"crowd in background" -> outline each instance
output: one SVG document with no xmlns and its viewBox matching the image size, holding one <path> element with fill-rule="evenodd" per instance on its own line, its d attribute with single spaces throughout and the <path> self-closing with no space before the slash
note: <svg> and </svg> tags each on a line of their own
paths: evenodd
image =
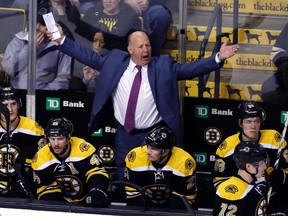
<svg viewBox="0 0 288 216">
<path fill-rule="evenodd" d="M 110 50 L 116 48 L 126 51 L 128 34 L 135 30 L 146 30 L 152 38 L 151 42 L 154 48 L 153 52 L 159 55 L 166 40 L 168 28 L 172 21 L 172 12 L 169 10 L 175 10 L 173 0 L 166 1 L 148 0 L 139 1 L 133 0 L 110 0 L 97 1 L 77 0 L 38 0 L 37 17 L 37 34 L 36 45 L 37 49 L 36 74 L 36 89 L 49 90 L 71 90 L 93 92 L 95 85 L 97 74 L 78 61 L 70 58 L 55 50 L 55 44 L 49 42 L 41 29 L 46 26 L 41 16 L 47 12 L 52 12 L 56 22 L 61 24 L 67 36 L 102 54 L 106 53 Z M 18 89 L 26 89 L 27 85 L 28 57 L 27 53 L 28 49 L 28 35 L 29 0 L 15 0 L 14 2 L 0 1 L 1 7 L 8 7 L 22 9 L 26 11 L 26 28 L 15 34 L 15 37 L 11 37 L 3 55 L 2 66 L 8 78 L 4 82 L 9 82 L 12 86 Z M 102 35 L 101 43 L 95 42 L 96 33 Z"/>
<path fill-rule="evenodd" d="M 228 46 L 228 39 L 217 54 L 197 64 L 202 66 L 178 65 L 171 59 L 161 59 L 160 54 L 166 40 L 168 29 L 172 22 L 172 8 L 175 2 L 171 1 L 104 0 L 100 1 L 72 0 L 39 0 L 37 9 L 36 44 L 37 51 L 36 68 L 36 90 L 72 90 L 95 93 L 96 89 L 104 85 L 98 79 L 103 67 L 105 72 L 110 68 L 103 62 L 120 57 L 122 63 L 129 57 L 121 51 L 129 52 L 131 59 L 125 72 L 136 72 L 136 66 L 141 65 L 145 79 L 148 84 L 147 65 L 152 61 L 160 60 L 167 71 L 178 72 L 180 77 L 170 77 L 174 84 L 181 79 L 199 76 L 222 66 L 224 60 L 233 56 L 238 50 L 238 45 Z M 10 170 L 6 169 L 7 179 L 0 184 L 2 196 L 15 197 L 36 196 L 37 199 L 82 202 L 95 207 L 106 207 L 110 204 L 108 188 L 109 177 L 93 145 L 78 137 L 72 137 L 73 124 L 65 118 L 51 119 L 44 130 L 41 126 L 29 119 L 18 115 L 18 110 L 21 106 L 21 101 L 14 89 L 27 89 L 28 65 L 28 29 L 15 33 L 2 56 L 1 66 L 5 74 L 4 89 L 1 96 L 1 101 L 14 115 L 14 119 L 9 118 L 12 128 L 5 128 L 5 119 L 1 118 L 0 132 L 7 136 L 9 129 L 14 135 L 12 145 L 18 152 L 20 156 L 15 159 L 15 171 L 17 164 L 21 164 L 21 172 L 16 171 L 12 180 Z M 229 211 L 237 211 L 244 215 L 256 211 L 261 215 L 267 215 L 266 208 L 273 214 L 287 213 L 285 196 L 287 184 L 287 142 L 280 142 L 281 134 L 273 130 L 259 130 L 265 120 L 262 108 L 256 104 L 248 102 L 239 106 L 238 115 L 238 122 L 241 132 L 224 140 L 217 150 L 214 174 L 216 197 L 214 215 L 221 215 Z M 197 196 L 196 164 L 192 156 L 180 148 L 181 130 L 178 126 L 178 113 L 176 122 L 171 123 L 169 110 L 165 110 L 159 104 L 167 102 L 161 99 L 155 103 L 151 89 L 149 109 L 157 111 L 148 114 L 146 119 L 138 119 L 130 132 L 125 129 L 126 118 L 122 108 L 128 104 L 121 104 L 121 84 L 125 87 L 127 83 L 131 84 L 129 76 L 124 74 L 125 81 L 118 79 L 120 84 L 111 93 L 114 108 L 118 135 L 115 143 L 119 145 L 117 154 L 122 151 L 120 161 L 117 165 L 120 170 L 119 179 L 128 182 L 136 183 L 147 190 L 147 198 L 152 206 L 186 208 L 180 198 L 182 194 L 192 206 Z M 53 12 L 55 20 L 60 25 L 65 37 L 60 41 L 50 41 L 42 15 Z M 79 42 L 97 54 L 85 52 L 86 61 L 82 55 L 75 59 L 68 48 L 77 46 L 72 41 Z M 128 185 L 126 187 L 128 204 L 141 205 L 140 193 Z M 23 9 L 28 12 L 28 1 L 15 1 L 3 6 Z M 32 139 L 33 146 L 22 144 L 29 150 L 26 156 L 22 149 L 18 149 L 22 136 Z M 99 97 L 96 94 L 92 114 L 92 127 L 96 120 L 96 116 L 103 113 L 97 107 Z M 273 167 L 278 149 L 280 153 L 280 167 Z M 174 101 L 170 108 L 177 114 L 178 102 Z M 270 201 L 269 188 L 273 188 L 273 195 Z M 134 143 L 128 147 L 123 147 L 125 142 Z M 256 203 L 245 209 L 245 203 Z M 10 139 L 6 137 L 0 141 L 4 143 Z M 75 184 L 84 185 L 83 188 L 76 188 Z M 21 128 L 32 133 L 22 133 Z M 189 74 L 185 70 L 198 72 Z M 67 175 L 76 177 L 68 180 Z M 157 188 L 160 184 L 165 185 L 161 189 Z M 137 53 L 140 48 L 144 54 Z M 93 64 L 91 59 L 98 59 Z M 83 49 L 79 47 L 70 50 Z M 87 168 L 84 172 L 81 167 Z M 119 62 L 118 67 L 123 67 Z M 251 158 L 256 155 L 256 160 Z"/>
</svg>

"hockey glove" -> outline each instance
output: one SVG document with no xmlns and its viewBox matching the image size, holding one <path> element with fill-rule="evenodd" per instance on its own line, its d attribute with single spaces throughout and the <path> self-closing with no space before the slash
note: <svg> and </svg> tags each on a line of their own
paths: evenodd
<svg viewBox="0 0 288 216">
<path fill-rule="evenodd" d="M 276 169 L 272 169 L 274 170 L 270 173 L 269 173 L 267 177 L 268 177 L 268 182 L 271 187 L 277 190 L 281 189 L 281 185 L 282 187 L 285 183 L 286 179 L 286 175 L 283 169 L 279 169 L 280 168 Z"/>
<path fill-rule="evenodd" d="M 110 202 L 108 197 L 106 193 L 100 189 L 98 188 L 92 188 L 88 193 L 86 199 L 86 204 L 92 207 L 104 208 L 109 206 Z"/>
</svg>

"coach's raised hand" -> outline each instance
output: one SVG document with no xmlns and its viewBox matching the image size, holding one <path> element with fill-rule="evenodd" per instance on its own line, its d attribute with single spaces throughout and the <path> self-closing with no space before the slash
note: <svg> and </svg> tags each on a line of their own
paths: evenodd
<svg viewBox="0 0 288 216">
<path fill-rule="evenodd" d="M 219 60 L 223 60 L 222 61 L 231 57 L 235 55 L 239 48 L 239 45 L 238 44 L 232 45 L 228 45 L 230 41 L 230 40 L 228 37 L 222 45 L 220 49 L 220 53 Z"/>
<path fill-rule="evenodd" d="M 53 40 L 59 44 L 62 43 L 65 38 L 65 36 L 62 28 L 60 24 L 56 23 L 56 27 L 57 27 L 59 32 L 61 36 L 60 38 Z M 51 41 L 52 39 L 52 33 L 48 31 L 47 32 L 47 36 Z"/>
</svg>

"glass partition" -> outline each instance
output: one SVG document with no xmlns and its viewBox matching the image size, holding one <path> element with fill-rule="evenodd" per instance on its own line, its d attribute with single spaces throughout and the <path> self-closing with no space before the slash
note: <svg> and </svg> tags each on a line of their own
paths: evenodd
<svg viewBox="0 0 288 216">
<path fill-rule="evenodd" d="M 219 51 L 220 46 L 217 42 L 223 43 L 226 38 L 230 38 L 231 43 L 239 44 L 240 48 L 236 55 L 225 61 L 223 67 L 218 71 L 212 72 L 207 76 L 179 82 L 179 96 L 181 100 L 189 98 L 200 99 L 209 104 L 211 99 L 217 99 L 217 103 L 232 101 L 232 106 L 243 100 L 251 100 L 259 102 L 267 102 L 282 103 L 286 96 L 281 90 L 287 90 L 285 73 L 278 75 L 278 69 L 287 62 L 287 11 L 288 5 L 285 0 L 252 0 L 248 1 L 242 0 L 149 0 L 149 8 L 155 9 L 151 13 L 147 13 L 144 5 L 142 9 L 134 4 L 130 5 L 121 0 L 112 8 L 99 0 L 39 0 L 36 16 L 32 18 L 43 24 L 42 15 L 52 11 L 55 19 L 63 28 L 66 36 L 103 55 L 116 48 L 126 51 L 127 47 L 128 34 L 135 29 L 148 31 L 152 42 L 153 55 L 164 54 L 170 54 L 178 63 L 189 63 L 214 54 Z M 41 27 L 35 25 L 36 54 L 32 55 L 27 52 L 23 54 L 30 42 L 28 34 L 30 21 L 28 0 L 0 0 L 0 21 L 1 25 L 0 56 L 1 65 L 0 70 L 0 85 L 5 86 L 11 83 L 26 93 L 28 83 L 32 89 L 39 90 L 55 91 L 56 96 L 59 92 L 65 92 L 81 101 L 81 94 L 89 94 L 88 99 L 92 100 L 97 78 L 100 72 L 83 64 L 79 61 L 68 56 L 60 54 L 43 58 L 51 52 L 56 53 L 57 46 L 48 42 L 42 48 L 37 32 Z M 195 150 L 188 148 L 194 156 L 198 158 L 199 172 L 208 173 L 204 178 L 199 174 L 201 187 L 211 178 L 211 171 L 201 167 L 201 158 Z M 198 208 L 211 208 L 211 203 L 206 205 L 205 201 L 200 200 Z M 31 69 L 32 65 L 28 65 L 28 58 L 34 58 L 36 69 Z M 194 141 L 189 135 L 184 146 L 188 146 Z M 39 114 L 36 119 L 45 124 L 46 119 Z M 184 117 L 190 111 L 183 105 L 182 113 Z M 26 81 L 33 78 L 29 72 L 35 75 L 36 83 Z M 114 140 L 115 128 L 110 130 Z M 37 111 L 37 102 L 32 104 Z M 166 13 L 158 6 L 164 6 Z M 85 134 L 90 139 L 94 141 L 96 135 L 92 138 Z M 210 28 L 212 34 L 206 35 Z M 82 122 L 87 128 L 88 122 Z M 53 97 L 49 96 L 51 104 Z M 88 77 L 88 70 L 92 75 Z M 85 120 L 89 118 L 85 113 Z M 90 100 L 88 105 L 93 106 Z M 66 97 L 65 93 L 60 97 Z M 213 195 L 210 187 L 211 192 L 209 196 Z"/>
<path fill-rule="evenodd" d="M 180 61 L 179 57 L 185 55 L 186 63 L 198 60 L 202 41 L 216 4 L 220 4 L 222 11 L 222 43 L 227 36 L 233 41 L 233 32 L 238 34 L 237 41 L 240 46 L 239 52 L 232 58 L 226 61 L 220 73 L 220 98 L 262 101 L 261 95 L 275 87 L 270 86 L 266 87 L 274 75 L 276 67 L 270 60 L 270 54 L 278 36 L 286 25 L 285 8 L 285 2 L 280 0 L 271 2 L 263 1 L 238 1 L 229 0 L 217 1 L 201 1 L 193 0 L 181 1 L 169 0 L 164 3 L 160 1 L 151 1 L 150 5 L 157 4 L 164 4 L 173 16 L 167 32 L 166 43 L 162 46 L 161 53 L 169 53 L 176 61 Z M 65 27 L 67 35 L 87 47 L 92 48 L 93 31 L 101 31 L 118 36 L 123 37 L 132 29 L 142 28 L 149 31 L 149 26 L 144 21 L 142 12 L 138 11 L 121 2 L 119 7 L 122 11 L 126 11 L 125 16 L 118 15 L 120 21 L 116 26 L 111 22 L 101 20 L 103 5 L 101 1 L 75 1 L 67 2 L 50 0 L 47 5 L 47 9 L 53 13 L 56 21 L 62 23 Z M 28 1 L 16 1 L 1 1 L 1 20 L 3 28 L 0 48 L 3 57 L 7 44 L 13 39 L 15 33 L 28 30 Z M 71 65 L 71 87 L 81 91 L 86 89 L 82 82 L 83 76 L 83 64 L 73 59 Z M 217 29 L 215 21 L 205 52 L 205 57 L 211 55 L 217 38 Z M 115 48 L 126 49 L 125 40 L 107 37 L 105 46 L 108 50 Z M 205 88 L 202 97 L 215 97 L 213 88 L 214 74 L 210 73 L 209 80 L 205 80 Z M 198 97 L 197 79 L 186 82 L 187 91 L 185 96 Z M 236 27 L 233 23 L 235 11 L 234 2 L 238 3 L 237 7 L 239 15 L 237 16 L 238 22 Z M 184 34 L 186 38 L 185 45 L 179 49 L 179 41 Z M 239 89 L 240 95 L 232 93 L 230 89 Z M 83 22 L 92 26 L 90 30 Z M 128 22 L 135 19 L 135 13 L 139 20 Z M 178 20 L 184 17 L 188 20 Z M 78 19 L 82 20 L 79 25 Z M 43 4 L 44 0 L 39 2 Z M 186 9 L 188 11 L 180 11 Z"/>
</svg>

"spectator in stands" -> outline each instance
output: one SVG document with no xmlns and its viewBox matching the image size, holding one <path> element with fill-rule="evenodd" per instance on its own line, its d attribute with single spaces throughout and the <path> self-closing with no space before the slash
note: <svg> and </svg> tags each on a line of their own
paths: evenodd
<svg viewBox="0 0 288 216">
<path fill-rule="evenodd" d="M 233 153 L 238 144 L 243 141 L 252 141 L 261 144 L 266 149 L 270 159 L 270 163 L 272 167 L 275 163 L 277 152 L 280 147 L 281 134 L 275 130 L 270 129 L 260 130 L 261 125 L 263 125 L 266 117 L 265 112 L 258 104 L 252 101 L 244 102 L 239 105 L 237 112 L 238 123 L 241 129 L 240 134 L 234 134 L 225 139 L 219 146 L 216 151 L 216 159 L 214 169 L 214 177 L 213 182 L 216 189 L 220 183 L 237 173 L 237 168 L 233 160 Z M 286 141 L 284 140 L 282 152 L 280 158 L 278 169 L 273 169 L 273 167 L 268 168 L 268 182 L 275 192 L 272 196 L 268 208 L 268 212 L 283 212 L 288 213 L 287 208 L 287 188 L 288 181 L 284 180 L 288 178 L 288 157 L 287 153 L 288 149 Z M 259 178 L 256 182 L 266 182 L 266 178 Z"/>
<path fill-rule="evenodd" d="M 94 36 L 95 32 L 103 32 L 105 40 L 105 49 L 111 50 L 115 48 L 127 51 L 127 38 L 129 33 L 133 30 L 142 30 L 142 24 L 141 20 L 137 14 L 129 7 L 118 0 L 106 1 L 108 0 L 103 0 L 96 3 L 94 7 L 89 9 L 86 13 L 82 19 L 80 14 L 77 16 L 70 14 L 69 19 L 71 22 L 75 23 L 77 27 L 75 32 L 88 40 L 93 41 Z"/>
<path fill-rule="evenodd" d="M 62 1 L 60 2 L 66 3 L 69 1 L 70 3 L 78 8 L 79 8 L 80 12 L 83 13 L 89 8 L 94 6 L 94 0 L 60 0 L 60 1 L 58 0 L 58 2 Z M 27 11 L 28 11 L 29 1 L 27 0 L 14 0 L 14 1 L 12 4 L 11 1 L 3 0 L 1 0 L 10 4 L 14 8 L 21 8 Z M 38 0 L 39 3 L 44 3 L 50 0 Z"/>
<path fill-rule="evenodd" d="M 166 40 L 168 28 L 172 20 L 170 11 L 165 7 L 160 4 L 171 5 L 171 1 L 162 1 L 161 4 L 152 0 L 150 8 L 147 0 L 140 1 L 132 0 L 124 1 L 124 4 L 129 6 L 140 16 L 144 25 L 140 27 L 145 29 L 144 30 L 148 32 L 153 50 L 153 55 L 158 55 Z M 80 20 L 80 14 L 77 16 L 70 16 L 69 20 L 77 25 L 76 32 L 89 40 L 92 40 L 95 31 L 99 31 L 98 27 L 94 27 L 88 23 L 92 16 L 84 16 L 85 23 L 81 18 Z M 127 45 L 127 38 L 128 34 L 119 35 L 111 34 L 111 32 L 104 32 L 104 36 L 106 41 L 105 48 L 110 50 L 115 48 L 126 51 Z M 127 33 L 131 30 L 139 29 L 137 26 L 136 28 L 131 25 L 127 25 L 127 22 L 124 22 L 124 24 L 131 27 Z M 101 4 L 99 7 L 99 3 L 94 7 L 101 11 Z M 100 12 L 96 12 L 93 16 L 100 17 Z"/>
<path fill-rule="evenodd" d="M 2 87 L 7 86 L 9 82 L 9 78 L 7 74 L 5 72 L 3 68 L 1 63 L 3 58 L 3 54 L 0 54 L 0 86 Z"/>
<path fill-rule="evenodd" d="M 279 103 L 288 103 L 287 97 L 288 93 L 288 48 L 287 44 L 288 36 L 288 24 L 286 24 L 279 35 L 272 49 L 271 54 L 271 60 L 277 68 L 276 72 L 273 75 L 263 82 L 261 89 L 263 101 L 270 102 Z"/>
<path fill-rule="evenodd" d="M 36 89 L 49 90 L 53 90 L 68 89 L 70 76 L 71 76 L 71 57 L 61 52 L 59 52 L 55 43 L 56 42 L 51 41 L 46 37 L 46 33 L 47 29 L 44 22 L 42 15 L 38 14 L 37 19 L 36 46 L 37 51 L 36 72 Z M 28 32 L 24 32 L 20 31 L 22 32 L 17 33 L 11 42 L 7 45 L 2 62 L 2 65 L 5 71 L 10 77 L 10 82 L 13 87 L 17 89 L 27 89 L 28 63 Z"/>
<path fill-rule="evenodd" d="M 265 171 L 269 165 L 269 157 L 264 147 L 260 144 L 250 141 L 243 141 L 236 146 L 233 158 L 236 166 L 238 170 L 236 174 L 220 184 L 218 187 L 216 194 L 215 206 L 212 214 L 216 216 L 223 215 L 242 215 L 265 215 L 267 214 L 266 210 L 267 204 L 266 196 L 269 189 L 267 184 L 259 183 L 255 183 L 255 179 L 261 178 L 265 175 Z"/>
<path fill-rule="evenodd" d="M 138 16 L 131 8 L 126 6 L 126 5 L 121 3 L 121 1 L 117 0 L 102 0 L 102 4 L 97 7 L 91 8 L 84 14 L 83 19 L 86 23 L 88 23 L 93 26 L 101 24 L 106 26 L 109 33 L 119 36 L 123 37 L 128 35 L 128 34 L 131 29 L 140 30 L 142 29 L 142 25 L 141 21 Z"/>
<path fill-rule="evenodd" d="M 0 141 L 2 160 L 1 158 L 0 181 L 0 196 L 19 197 L 27 198 L 28 192 L 33 195 L 32 187 L 31 183 L 33 179 L 31 167 L 31 161 L 35 153 L 45 144 L 44 139 L 44 129 L 36 122 L 29 118 L 19 115 L 19 110 L 22 106 L 21 99 L 17 91 L 11 87 L 5 87 L 0 90 L 1 111 L 0 126 Z M 10 135 L 7 129 L 9 127 Z M 6 106 L 7 110 L 3 110 Z"/>
<path fill-rule="evenodd" d="M 83 82 L 86 86 L 87 90 L 87 92 L 94 92 L 95 90 L 96 82 L 97 76 L 98 78 L 100 72 L 99 71 L 88 66 L 84 66 L 83 69 Z M 101 55 L 105 55 L 110 51 L 104 48 L 105 42 L 104 36 L 102 32 L 96 32 L 94 36 L 94 39 L 92 45 L 92 50 Z"/>
<path fill-rule="evenodd" d="M 220 68 L 223 64 L 223 60 L 235 55 L 240 46 L 236 45 L 228 46 L 229 40 L 227 38 L 221 47 L 219 53 L 205 59 L 185 64 L 178 64 L 170 55 L 163 55 L 151 57 L 152 50 L 148 36 L 144 31 L 137 31 L 130 34 L 129 38 L 128 53 L 115 49 L 111 51 L 105 56 L 99 55 L 64 36 L 60 26 L 57 25 L 62 36 L 62 38 L 55 40 L 62 45 L 58 49 L 68 54 L 85 64 L 100 71 L 96 86 L 95 95 L 91 118 L 90 131 L 92 133 L 103 126 L 103 120 L 110 120 L 114 113 L 117 120 L 117 131 L 115 144 L 116 160 L 119 178 L 123 180 L 124 166 L 124 159 L 128 152 L 133 148 L 142 145 L 145 136 L 154 128 L 165 122 L 172 130 L 177 137 L 177 140 L 182 144 L 182 136 L 180 120 L 178 87 L 176 82 L 179 80 L 191 79 L 197 76 L 203 75 Z M 140 70 L 141 69 L 142 78 L 140 88 L 140 92 L 137 101 L 136 111 L 128 112 L 130 114 L 134 112 L 135 116 L 126 121 L 126 112 L 130 93 L 135 74 Z M 114 111 L 107 111 L 111 104 L 112 99 Z M 132 123 L 132 126 L 127 128 L 125 122 Z"/>
<path fill-rule="evenodd" d="M 69 4 L 71 4 L 73 6 L 77 7 L 82 14 L 84 13 L 90 8 L 94 6 L 94 1 L 96 0 L 46 0 L 47 1 L 51 1 L 53 8 L 55 3 L 60 5 L 64 5 L 66 8 L 64 8 L 64 11 L 68 11 L 67 10 L 67 6 L 69 7 L 68 3 Z M 45 0 L 39 0 L 41 1 L 45 1 Z M 66 12 L 64 12 L 65 15 Z"/>
<path fill-rule="evenodd" d="M 74 35 L 72 33 L 75 29 L 75 25 L 68 21 L 67 14 L 71 15 L 69 16 L 74 16 L 75 13 L 79 13 L 77 8 L 79 4 L 78 0 L 37 0 L 39 9 L 38 10 L 39 13 L 44 14 L 52 11 L 55 21 L 62 24 L 61 25 L 66 28 L 63 30 L 66 31 L 66 35 L 71 38 L 74 39 Z M 27 14 L 28 14 L 29 10 L 29 1 L 27 0 L 15 0 L 12 6 L 12 7 L 16 8 L 20 8 L 25 10 Z"/>
<path fill-rule="evenodd" d="M 130 183 L 136 184 L 145 190 L 145 198 L 150 206 L 176 208 L 186 208 L 186 207 L 180 196 L 184 195 L 189 203 L 191 205 L 196 195 L 196 182 L 195 175 L 196 165 L 195 161 L 191 155 L 182 149 L 176 146 L 176 137 L 170 129 L 166 127 L 158 127 L 151 131 L 145 138 L 142 146 L 132 149 L 127 155 L 125 159 L 125 180 Z M 144 204 L 142 195 L 140 191 L 130 186 L 126 186 L 127 202 L 128 205 L 136 205 L 140 206 Z"/>
<path fill-rule="evenodd" d="M 40 200 L 65 200 L 71 202 L 86 202 L 87 205 L 95 207 L 106 207 L 110 204 L 109 199 L 106 193 L 109 183 L 109 177 L 103 166 L 101 159 L 97 156 L 96 151 L 92 144 L 88 143 L 83 139 L 76 137 L 71 137 L 73 130 L 73 124 L 67 119 L 63 117 L 61 118 L 54 118 L 50 119 L 45 129 L 45 135 L 49 142 L 47 145 L 37 152 L 32 162 L 32 166 L 34 173 L 34 180 L 36 184 L 37 192 L 37 198 Z"/>
<path fill-rule="evenodd" d="M 89 9 L 95 6 L 95 0 L 68 0 L 70 1 L 72 5 L 74 5 L 78 8 L 80 13 L 83 14 Z"/>
<path fill-rule="evenodd" d="M 151 45 L 153 48 L 153 55 L 159 55 L 162 48 L 166 40 L 167 36 L 168 28 L 172 21 L 172 17 L 171 13 L 165 5 L 171 5 L 171 0 L 140 0 L 142 1 L 134 0 L 124 0 L 125 4 L 126 4 L 133 8 L 138 15 L 143 17 L 144 24 L 144 28 L 150 37 Z"/>
</svg>

